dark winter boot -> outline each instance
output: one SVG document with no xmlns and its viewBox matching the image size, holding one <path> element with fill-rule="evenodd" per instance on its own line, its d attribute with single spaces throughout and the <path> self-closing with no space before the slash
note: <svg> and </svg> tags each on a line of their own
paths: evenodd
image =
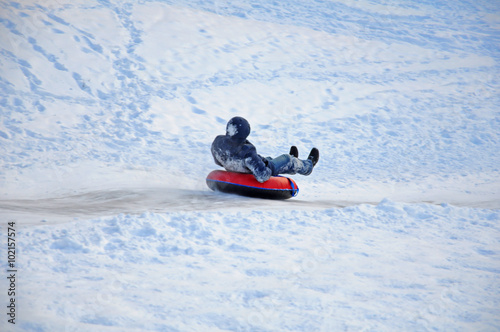
<svg viewBox="0 0 500 332">
<path fill-rule="evenodd" d="M 317 148 L 313 148 L 310 153 L 308 157 L 308 159 L 312 161 L 313 167 L 316 165 L 319 159 L 319 150 Z"/>
<path fill-rule="evenodd" d="M 299 154 L 298 149 L 296 146 L 291 146 L 289 154 L 295 157 L 296 158 L 298 158 Z"/>
</svg>

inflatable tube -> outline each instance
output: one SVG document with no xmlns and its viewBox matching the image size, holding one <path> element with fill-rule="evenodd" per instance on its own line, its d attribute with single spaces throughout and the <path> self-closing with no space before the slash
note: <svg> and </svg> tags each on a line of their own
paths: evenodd
<svg viewBox="0 0 500 332">
<path fill-rule="evenodd" d="M 271 177 L 269 180 L 263 183 L 259 183 L 252 174 L 237 173 L 219 170 L 214 170 L 207 176 L 206 181 L 209 188 L 215 191 L 253 197 L 272 199 L 288 199 L 297 196 L 299 189 L 295 181 L 289 178 L 280 176 Z"/>
</svg>

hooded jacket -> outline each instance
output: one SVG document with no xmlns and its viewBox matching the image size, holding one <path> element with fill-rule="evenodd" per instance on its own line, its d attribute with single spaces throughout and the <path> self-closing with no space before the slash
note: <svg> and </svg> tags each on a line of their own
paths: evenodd
<svg viewBox="0 0 500 332">
<path fill-rule="evenodd" d="M 257 180 L 262 183 L 268 180 L 273 173 L 272 167 L 272 163 L 268 163 L 266 159 L 257 154 L 255 146 L 246 139 L 250 133 L 250 125 L 243 117 L 234 117 L 228 123 L 226 127 L 226 135 L 220 135 L 216 137 L 211 146 L 211 150 L 215 163 L 220 166 L 224 167 L 227 171 L 243 173 L 250 173 L 254 175 Z"/>
</svg>

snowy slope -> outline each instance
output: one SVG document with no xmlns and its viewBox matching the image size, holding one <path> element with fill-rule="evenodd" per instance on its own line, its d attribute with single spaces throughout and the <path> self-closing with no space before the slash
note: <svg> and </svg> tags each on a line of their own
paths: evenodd
<svg viewBox="0 0 500 332">
<path fill-rule="evenodd" d="M 314 144 L 322 151 L 322 165 L 313 177 L 301 182 L 332 199 L 368 200 L 375 201 L 388 197 L 410 201 L 463 202 L 485 202 L 497 199 L 491 192 L 498 187 L 498 37 L 495 33 L 498 20 L 489 7 L 450 8 L 452 15 L 427 4 L 414 9 L 370 5 L 363 9 L 333 2 L 317 3 L 315 7 L 291 3 L 287 8 L 256 6 L 249 19 L 238 17 L 249 8 L 200 5 L 205 11 L 156 2 L 135 5 L 102 1 L 88 6 L 87 2 L 38 6 L 3 4 L 2 92 L 2 196 L 13 197 L 65 194 L 76 189 L 88 190 L 81 182 L 81 172 L 89 173 L 90 188 L 107 181 L 113 189 L 123 177 L 116 172 L 125 172 L 142 183 L 145 173 L 154 174 L 151 180 L 198 189 L 205 188 L 199 177 L 213 167 L 207 147 L 213 136 L 221 133 L 228 118 L 237 114 L 247 117 L 254 128 L 252 138 L 262 154 L 276 155 L 288 151 L 289 145 L 296 144 L 305 155 Z M 454 16 L 466 14 L 467 20 L 455 22 Z M 24 184 L 20 191 L 17 178 Z"/>
<path fill-rule="evenodd" d="M 0 2 L 0 188 L 1 244 L 7 243 L 5 222 L 15 220 L 18 228 L 19 295 L 18 328 L 29 331 L 80 330 L 242 331 L 433 330 L 500 330 L 499 280 L 500 134 L 500 5 L 494 1 L 248 1 L 46 1 Z M 279 155 L 295 143 L 304 157 L 314 145 L 320 149 L 321 159 L 311 177 L 294 177 L 301 189 L 299 197 L 282 203 L 210 193 L 203 179 L 215 167 L 209 149 L 213 137 L 224 132 L 226 120 L 237 114 L 246 117 L 253 127 L 250 139 L 263 155 Z M 14 328 L 2 318 L 1 330 Z M 7 289 L 6 279 L 2 277 L 1 289 Z"/>
<path fill-rule="evenodd" d="M 26 294 L 20 312 L 25 330 L 61 330 L 106 331 L 110 330 L 207 331 L 337 331 L 351 330 L 402 331 L 440 330 L 495 331 L 499 328 L 498 262 L 499 213 L 486 210 L 406 204 L 384 201 L 376 207 L 364 205 L 349 208 L 303 211 L 264 212 L 257 210 L 235 212 L 149 213 L 138 216 L 125 215 L 26 229 L 22 236 L 24 263 L 19 287 Z"/>
</svg>

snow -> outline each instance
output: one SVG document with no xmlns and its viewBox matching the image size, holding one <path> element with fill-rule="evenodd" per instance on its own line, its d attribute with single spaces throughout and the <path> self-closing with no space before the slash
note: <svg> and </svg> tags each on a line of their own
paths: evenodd
<svg viewBox="0 0 500 332">
<path fill-rule="evenodd" d="M 1 331 L 408 331 L 496 331 L 500 329 L 500 171 L 500 36 L 500 5 L 494 1 L 270 1 L 219 1 L 176 0 L 124 1 L 28 1 L 0 1 L 0 260 L 0 306 L 7 306 L 7 222 L 16 221 L 17 307 L 16 325 L 8 323 L 5 312 L 0 320 Z M 278 156 L 295 144 L 304 158 L 313 146 L 320 148 L 321 158 L 311 176 L 293 176 L 300 188 L 299 196 L 287 201 L 269 201 L 212 193 L 205 184 L 205 176 L 216 167 L 209 149 L 214 136 L 225 133 L 227 120 L 236 115 L 246 117 L 252 126 L 251 141 L 263 156 Z"/>
<path fill-rule="evenodd" d="M 227 129 L 226 131 L 227 135 L 232 136 L 236 135 L 238 132 L 237 126 L 231 123 L 229 125 L 228 123 Z"/>
</svg>

